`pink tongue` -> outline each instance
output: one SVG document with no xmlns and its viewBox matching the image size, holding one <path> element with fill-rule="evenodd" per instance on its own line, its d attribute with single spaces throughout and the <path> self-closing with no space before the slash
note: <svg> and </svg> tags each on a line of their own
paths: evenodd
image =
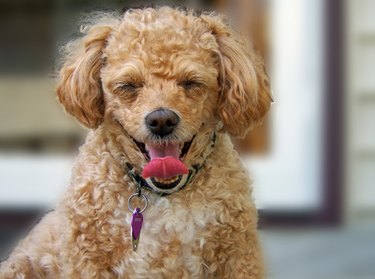
<svg viewBox="0 0 375 279">
<path fill-rule="evenodd" d="M 167 144 L 160 146 L 155 146 L 147 145 L 146 148 L 148 150 L 150 157 L 150 161 L 143 169 L 142 175 L 144 178 L 155 177 L 161 178 L 165 179 L 184 174 L 188 174 L 188 169 L 183 162 L 179 161 L 179 148 L 178 144 Z"/>
</svg>

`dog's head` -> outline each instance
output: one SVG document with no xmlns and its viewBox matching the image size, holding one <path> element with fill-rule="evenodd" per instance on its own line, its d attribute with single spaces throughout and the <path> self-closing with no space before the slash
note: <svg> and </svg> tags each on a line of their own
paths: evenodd
<svg viewBox="0 0 375 279">
<path fill-rule="evenodd" d="M 263 65 L 250 46 L 228 26 L 220 16 L 211 14 L 196 15 L 192 13 L 166 8 L 150 9 L 130 10 L 120 19 L 108 17 L 84 29 L 84 37 L 70 44 L 61 73 L 57 91 L 59 99 L 67 111 L 87 127 L 94 129 L 103 123 L 115 125 L 119 123 L 141 148 L 144 146 L 150 159 L 169 157 L 182 161 L 184 147 L 198 134 L 209 129 L 214 129 L 221 121 L 224 130 L 235 136 L 243 136 L 253 127 L 262 120 L 270 105 L 271 100 L 268 81 Z M 169 178 L 176 172 L 183 172 L 183 167 L 173 161 L 160 163 L 165 165 L 172 164 L 177 170 L 168 169 L 158 175 L 157 165 L 149 167 L 149 175 L 161 178 Z"/>
</svg>

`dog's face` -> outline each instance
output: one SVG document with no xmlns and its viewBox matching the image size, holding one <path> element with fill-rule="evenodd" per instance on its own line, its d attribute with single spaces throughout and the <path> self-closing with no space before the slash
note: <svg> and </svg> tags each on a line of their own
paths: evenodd
<svg viewBox="0 0 375 279">
<path fill-rule="evenodd" d="M 235 136 L 244 136 L 250 128 L 261 121 L 271 102 L 268 83 L 262 64 L 249 46 L 228 27 L 219 16 L 211 15 L 198 16 L 169 8 L 128 11 L 122 19 L 107 18 L 88 28 L 85 37 L 78 40 L 69 47 L 65 63 L 61 71 L 61 77 L 57 92 L 60 100 L 68 112 L 73 115 L 82 123 L 91 128 L 97 128 L 103 121 L 108 125 L 121 125 L 126 132 L 147 155 L 149 160 L 171 157 L 176 160 L 172 162 L 163 161 L 150 167 L 143 175 L 167 179 L 184 172 L 183 166 L 177 167 L 179 161 L 183 161 L 185 147 L 198 135 L 204 131 L 213 130 L 219 122 L 223 122 L 224 130 Z M 171 171 L 166 167 L 170 162 L 177 170 Z"/>
<path fill-rule="evenodd" d="M 102 53 L 106 58 L 106 62 L 101 71 L 100 77 L 102 82 L 105 105 L 105 117 L 117 120 L 133 138 L 142 143 L 149 144 L 160 142 L 177 142 L 181 144 L 190 141 L 203 125 L 213 125 L 217 120 L 216 114 L 219 97 L 219 59 L 211 50 L 203 48 L 208 44 L 217 44 L 213 35 L 206 39 L 202 30 L 194 30 L 194 25 L 185 22 L 182 16 L 173 20 L 162 16 L 150 18 L 146 24 L 142 23 L 141 14 L 129 14 L 108 40 L 106 48 Z"/>
</svg>

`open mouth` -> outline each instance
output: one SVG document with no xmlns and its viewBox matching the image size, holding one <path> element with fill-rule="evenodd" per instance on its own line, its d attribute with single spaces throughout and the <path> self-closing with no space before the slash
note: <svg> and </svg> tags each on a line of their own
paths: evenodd
<svg viewBox="0 0 375 279">
<path fill-rule="evenodd" d="M 170 143 L 170 142 L 158 144 L 146 143 L 146 144 L 133 139 L 136 144 L 147 160 L 147 163 L 144 167 L 141 176 L 158 189 L 171 189 L 179 186 L 186 181 L 187 177 L 189 174 L 189 170 L 183 161 L 190 148 L 195 136 L 190 141 L 182 143 Z"/>
<path fill-rule="evenodd" d="M 195 134 L 190 141 L 183 143 L 182 147 L 180 149 L 180 153 L 179 157 L 181 160 L 185 157 L 188 152 L 193 141 L 195 137 Z M 139 149 L 145 157 L 147 161 L 150 161 L 150 157 L 149 152 L 146 148 L 146 144 L 142 142 L 137 141 L 136 139 L 132 138 L 135 143 Z"/>
</svg>

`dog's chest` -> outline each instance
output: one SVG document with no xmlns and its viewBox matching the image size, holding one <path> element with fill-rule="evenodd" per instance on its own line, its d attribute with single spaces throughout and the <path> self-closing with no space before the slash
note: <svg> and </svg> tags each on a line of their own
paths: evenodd
<svg viewBox="0 0 375 279">
<path fill-rule="evenodd" d="M 154 273 L 154 279 L 172 272 L 184 272 L 190 275 L 191 278 L 201 278 L 204 268 L 204 262 L 202 258 L 202 248 L 208 235 L 208 227 L 215 219 L 214 211 L 207 208 L 204 209 L 191 207 L 179 203 L 173 204 L 167 199 L 161 198 L 150 201 L 150 204 L 143 214 L 144 219 L 139 242 L 137 250 L 126 253 L 120 266 L 129 272 L 130 270 L 136 274 L 138 278 L 151 278 L 150 274 Z M 131 214 L 127 214 L 126 223 L 130 228 Z"/>
</svg>

